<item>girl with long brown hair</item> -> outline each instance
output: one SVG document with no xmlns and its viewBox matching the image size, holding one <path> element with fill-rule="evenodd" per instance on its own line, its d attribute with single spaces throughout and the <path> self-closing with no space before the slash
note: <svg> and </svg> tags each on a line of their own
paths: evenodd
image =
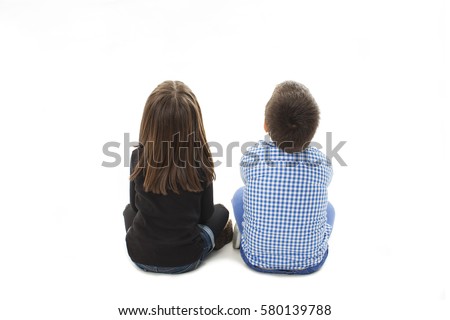
<svg viewBox="0 0 450 320">
<path fill-rule="evenodd" d="M 196 269 L 209 253 L 214 249 L 219 249 L 232 240 L 232 227 L 228 211 L 223 205 L 213 205 L 213 186 L 212 182 L 215 178 L 213 162 L 205 134 L 200 106 L 193 92 L 181 81 L 164 81 L 150 95 L 145 105 L 140 128 L 139 147 L 132 152 L 131 161 L 130 190 L 130 203 L 124 210 L 125 226 L 127 231 L 126 240 L 129 256 L 138 267 L 146 271 L 165 273 L 182 273 Z"/>
</svg>

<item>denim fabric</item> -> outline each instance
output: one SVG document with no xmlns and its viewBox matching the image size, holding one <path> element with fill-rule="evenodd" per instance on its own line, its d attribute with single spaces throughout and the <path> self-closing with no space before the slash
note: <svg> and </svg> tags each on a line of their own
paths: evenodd
<svg viewBox="0 0 450 320">
<path fill-rule="evenodd" d="M 214 246 L 214 236 L 212 232 L 208 226 L 202 225 L 198 225 L 200 229 L 200 235 L 203 241 L 203 250 L 200 259 L 192 263 L 186 265 L 173 267 L 165 267 L 146 265 L 138 263 L 135 263 L 138 267 L 144 271 L 149 272 L 171 274 L 179 274 L 187 272 L 194 270 L 199 267 L 201 263 L 209 254 L 213 250 Z"/>
</svg>

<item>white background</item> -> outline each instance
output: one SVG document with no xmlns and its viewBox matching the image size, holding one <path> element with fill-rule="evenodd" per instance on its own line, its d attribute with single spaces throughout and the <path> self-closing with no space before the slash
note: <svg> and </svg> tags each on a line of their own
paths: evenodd
<svg viewBox="0 0 450 320">
<path fill-rule="evenodd" d="M 0 318 L 7 319 L 119 319 L 117 307 L 151 307 L 157 305 L 248 307 L 258 309 L 261 304 L 331 304 L 333 319 L 449 319 L 450 292 L 449 187 L 450 135 L 448 114 L 450 85 L 450 4 L 446 1 L 63 1 L 0 1 L 0 132 L 3 141 L 0 162 L 1 206 Z M 340 141 L 348 141 L 339 153 L 348 166 L 341 166 L 334 160 L 335 175 L 328 194 L 336 209 L 336 223 L 330 243 L 330 255 L 322 270 L 314 275 L 294 277 L 259 274 L 247 268 L 231 245 L 209 259 L 197 271 L 179 276 L 155 275 L 138 271 L 129 260 L 125 247 L 122 209 L 128 201 L 128 170 L 123 163 L 115 168 L 102 167 L 102 162 L 114 160 L 104 155 L 101 147 L 108 141 L 121 142 L 121 149 L 110 149 L 124 156 L 124 132 L 136 141 L 144 103 L 154 86 L 167 79 L 183 80 L 196 94 L 202 107 L 208 140 L 222 143 L 254 141 L 263 138 L 263 109 L 276 83 L 292 78 L 307 85 L 321 107 L 322 119 L 315 141 L 325 144 L 325 132 L 333 132 L 333 147 Z M 228 160 L 232 167 L 218 166 L 214 199 L 230 208 L 230 198 L 241 184 L 238 167 L 240 152 L 236 147 Z"/>
</svg>

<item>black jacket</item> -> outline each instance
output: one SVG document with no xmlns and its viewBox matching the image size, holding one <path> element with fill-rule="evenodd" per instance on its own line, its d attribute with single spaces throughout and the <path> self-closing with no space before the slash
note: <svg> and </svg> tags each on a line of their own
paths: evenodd
<svg viewBox="0 0 450 320">
<path fill-rule="evenodd" d="M 127 248 L 131 259 L 135 262 L 148 265 L 167 267 L 186 265 L 199 259 L 202 252 L 203 246 L 198 225 L 203 223 L 210 218 L 214 211 L 213 198 L 213 188 L 212 183 L 204 187 L 204 191 L 195 193 L 182 191 L 178 194 L 171 192 L 167 195 L 162 195 L 144 191 L 143 186 L 144 177 L 143 173 L 130 183 L 130 205 L 137 213 L 132 225 L 127 232 L 126 238 Z M 131 163 L 131 173 L 138 160 L 138 148 L 132 152 Z"/>
</svg>

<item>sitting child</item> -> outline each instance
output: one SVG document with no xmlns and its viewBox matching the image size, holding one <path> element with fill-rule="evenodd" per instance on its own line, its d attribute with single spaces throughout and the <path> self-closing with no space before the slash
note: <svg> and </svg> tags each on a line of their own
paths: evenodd
<svg viewBox="0 0 450 320">
<path fill-rule="evenodd" d="M 331 163 L 321 151 L 309 145 L 318 127 L 320 111 L 314 99 L 306 87 L 294 81 L 287 81 L 278 85 L 266 106 L 264 128 L 270 137 L 270 141 L 261 141 L 248 149 L 241 159 L 241 173 L 245 186 L 237 191 L 232 201 L 236 221 L 234 247 L 240 248 L 242 258 L 249 267 L 257 271 L 273 273 L 308 274 L 320 269 L 328 256 L 328 242 L 334 221 L 334 209 L 328 201 L 327 189 L 332 177 Z"/>
<path fill-rule="evenodd" d="M 200 106 L 194 94 L 187 85 L 179 81 L 164 81 L 150 95 L 146 103 L 142 117 L 139 140 L 139 147 L 131 153 L 130 202 L 124 210 L 127 249 L 130 257 L 135 264 L 144 271 L 175 274 L 183 273 L 196 269 L 213 249 L 219 249 L 232 240 L 232 227 L 228 211 L 223 205 L 213 205 L 213 181 L 215 177 L 211 154 L 206 139 Z"/>
</svg>

